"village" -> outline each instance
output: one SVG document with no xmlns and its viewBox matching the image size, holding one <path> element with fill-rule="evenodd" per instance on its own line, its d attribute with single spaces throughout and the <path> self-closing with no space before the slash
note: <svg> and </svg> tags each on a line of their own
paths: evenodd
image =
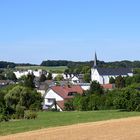
<svg viewBox="0 0 140 140">
<path fill-rule="evenodd" d="M 72 74 L 64 73 L 50 73 L 46 71 L 41 69 L 35 70 L 30 70 L 14 71 L 14 73 L 17 79 L 21 79 L 23 77 L 28 77 L 26 76 L 31 75 L 35 76 L 33 81 L 35 85 L 35 87 L 34 87 L 38 93 L 40 93 L 43 98 L 42 109 L 45 110 L 49 110 L 57 108 L 57 110 L 62 111 L 66 110 L 65 109 L 65 105 L 64 104 L 71 99 L 77 94 L 81 94 L 81 95 L 86 91 L 90 90 L 91 82 L 95 81 L 100 84 L 103 89 L 106 90 L 111 90 L 115 89 L 115 83 L 111 83 L 109 79 L 114 79 L 119 76 L 124 77 L 133 77 L 133 69 L 131 68 L 104 68 L 98 67 L 97 60 L 97 56 L 95 52 L 93 68 L 91 68 L 90 82 L 88 83 L 84 81 L 84 74 L 76 74 L 70 73 Z M 7 79 L 9 80 L 1 80 L 0 83 L 1 87 L 4 86 L 11 84 L 15 84 L 14 81 Z"/>
</svg>

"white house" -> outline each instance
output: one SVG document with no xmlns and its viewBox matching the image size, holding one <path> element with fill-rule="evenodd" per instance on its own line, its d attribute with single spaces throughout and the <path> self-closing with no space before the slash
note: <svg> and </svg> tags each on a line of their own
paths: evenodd
<svg viewBox="0 0 140 140">
<path fill-rule="evenodd" d="M 81 82 L 80 81 L 78 77 L 76 76 L 74 76 L 69 79 L 72 84 L 76 84 Z"/>
<path fill-rule="evenodd" d="M 109 80 L 111 77 L 116 78 L 118 76 L 126 77 L 127 76 L 133 76 L 133 70 L 130 68 L 99 68 L 97 65 L 97 57 L 95 52 L 95 56 L 94 65 L 91 69 L 91 79 L 92 81 L 96 81 L 100 83 L 101 84 L 109 84 Z"/>
<path fill-rule="evenodd" d="M 32 74 L 33 73 L 35 77 L 40 77 L 43 72 L 40 68 L 39 70 L 35 71 L 31 70 L 23 71 L 15 71 L 14 74 L 15 74 L 17 79 L 21 78 L 23 76 L 27 76 L 28 74 Z"/>
<path fill-rule="evenodd" d="M 56 108 L 60 110 L 61 111 L 63 111 L 64 107 L 64 103 L 70 99 L 74 97 L 74 95 L 80 93 L 78 94 L 83 94 L 83 91 L 81 87 L 76 85 L 72 86 L 53 86 L 49 88 L 46 92 L 43 97 L 44 98 L 43 109 L 51 109 Z"/>
</svg>

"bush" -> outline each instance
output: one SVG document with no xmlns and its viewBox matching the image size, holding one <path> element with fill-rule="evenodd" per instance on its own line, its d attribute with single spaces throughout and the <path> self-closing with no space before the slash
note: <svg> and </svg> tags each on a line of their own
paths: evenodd
<svg viewBox="0 0 140 140">
<path fill-rule="evenodd" d="M 9 121 L 10 117 L 7 115 L 0 114 L 0 122 L 5 121 L 5 122 Z"/>
<path fill-rule="evenodd" d="M 24 117 L 26 119 L 36 119 L 37 117 L 37 113 L 32 111 L 26 111 Z"/>
<path fill-rule="evenodd" d="M 136 110 L 134 110 L 140 112 L 140 103 L 136 108 Z"/>
<path fill-rule="evenodd" d="M 65 107 L 65 109 L 63 110 L 69 111 L 73 111 L 74 110 L 73 101 L 72 99 L 64 103 Z"/>
<path fill-rule="evenodd" d="M 24 113 L 25 107 L 17 105 L 16 108 L 16 112 L 15 116 L 16 118 L 14 119 L 23 119 L 24 117 Z"/>
</svg>

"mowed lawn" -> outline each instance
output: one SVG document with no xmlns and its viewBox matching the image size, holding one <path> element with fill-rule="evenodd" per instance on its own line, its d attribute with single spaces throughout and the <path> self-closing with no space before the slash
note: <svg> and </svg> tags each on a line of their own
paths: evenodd
<svg viewBox="0 0 140 140">
<path fill-rule="evenodd" d="M 38 118 L 34 120 L 20 120 L 16 121 L 4 122 L 0 123 L 0 135 L 6 135 L 14 133 L 22 132 L 39 129 L 52 127 L 59 126 L 63 126 L 68 125 L 81 123 L 88 122 L 92 122 L 105 120 L 122 118 L 136 116 L 140 116 L 140 112 L 123 112 L 115 110 L 110 110 L 112 111 L 101 111 L 83 112 L 39 112 L 38 114 Z"/>
<path fill-rule="evenodd" d="M 32 70 L 36 70 L 40 69 L 48 71 L 57 72 L 62 73 L 66 70 L 64 69 L 67 69 L 67 66 L 61 66 L 53 67 L 39 66 L 17 66 L 16 69 L 19 70 L 30 70 L 28 69 Z"/>
</svg>

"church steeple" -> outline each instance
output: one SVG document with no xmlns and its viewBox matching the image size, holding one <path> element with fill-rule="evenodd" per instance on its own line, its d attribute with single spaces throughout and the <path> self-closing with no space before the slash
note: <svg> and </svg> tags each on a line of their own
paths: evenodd
<svg viewBox="0 0 140 140">
<path fill-rule="evenodd" d="M 97 66 L 97 56 L 95 51 L 95 54 L 94 63 L 93 67 L 96 68 Z"/>
</svg>

